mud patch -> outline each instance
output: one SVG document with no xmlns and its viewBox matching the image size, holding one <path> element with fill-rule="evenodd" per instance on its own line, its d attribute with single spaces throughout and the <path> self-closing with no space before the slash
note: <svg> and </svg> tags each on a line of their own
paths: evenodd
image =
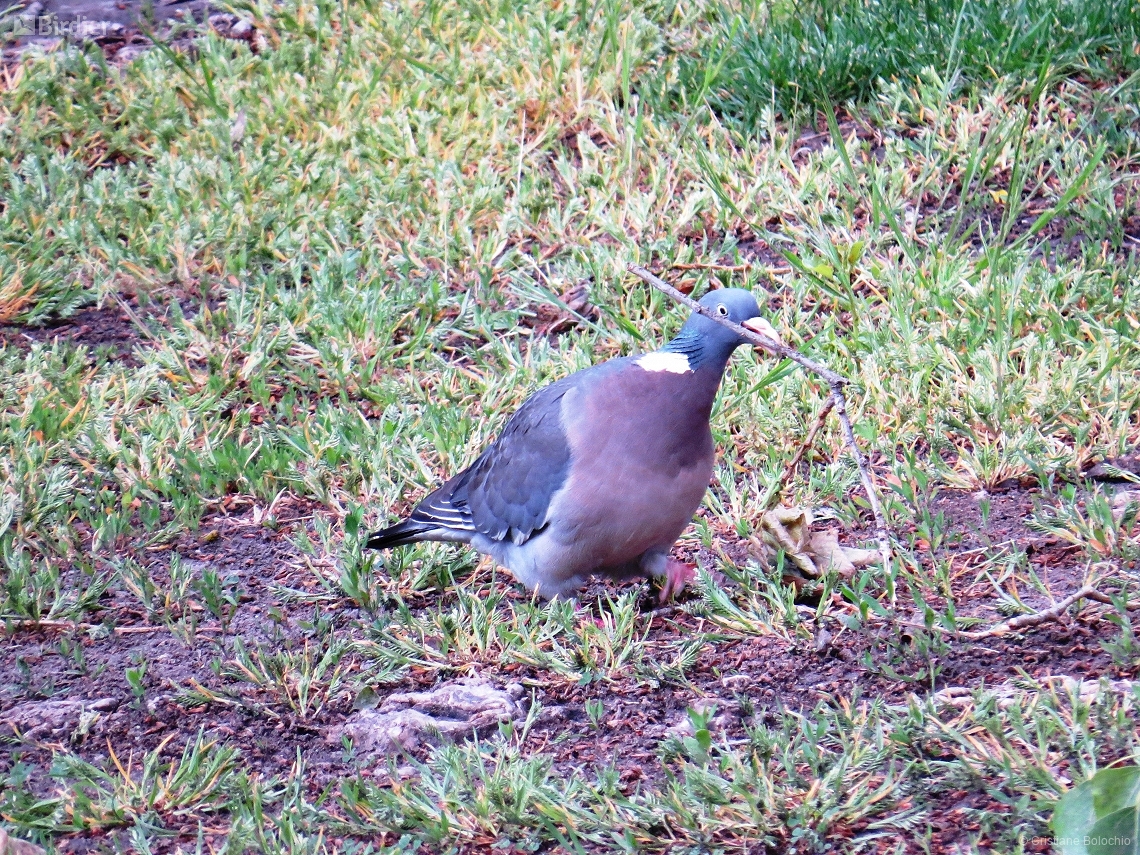
<svg viewBox="0 0 1140 855">
<path fill-rule="evenodd" d="M 70 317 L 54 320 L 43 326 L 7 325 L 0 326 L 0 345 L 26 349 L 36 342 L 50 343 L 59 342 L 88 350 L 95 362 L 114 361 L 130 366 L 140 365 L 134 350 L 145 342 L 145 335 L 134 319 L 120 305 L 108 303 L 102 307 L 92 307 L 80 310 Z"/>
</svg>

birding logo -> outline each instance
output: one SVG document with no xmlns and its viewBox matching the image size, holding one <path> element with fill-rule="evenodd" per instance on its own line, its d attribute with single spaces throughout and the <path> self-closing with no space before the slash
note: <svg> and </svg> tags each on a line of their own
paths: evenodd
<svg viewBox="0 0 1140 855">
<path fill-rule="evenodd" d="M 90 40 L 108 37 L 121 28 L 119 25 L 106 21 L 90 19 L 80 14 L 73 19 L 63 19 L 53 14 L 37 15 L 33 12 L 26 12 L 11 17 L 7 22 L 6 31 L 14 38 L 42 36 L 78 40 Z"/>
<path fill-rule="evenodd" d="M 18 38 L 34 35 L 33 21 L 27 17 L 21 16 L 14 16 L 11 21 L 7 31 L 14 37 Z"/>
</svg>

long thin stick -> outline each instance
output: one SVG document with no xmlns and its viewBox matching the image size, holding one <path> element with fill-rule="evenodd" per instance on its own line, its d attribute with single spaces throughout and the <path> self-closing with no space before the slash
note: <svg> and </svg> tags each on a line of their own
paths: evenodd
<svg viewBox="0 0 1140 855">
<path fill-rule="evenodd" d="M 847 409 L 843 389 L 851 381 L 828 368 L 804 356 L 794 349 L 771 340 L 732 322 L 701 305 L 639 265 L 627 263 L 627 270 L 674 300 L 732 330 L 748 342 L 774 355 L 789 359 L 821 377 L 829 385 L 831 400 L 840 423 L 843 436 L 858 466 L 862 483 L 874 518 L 876 535 L 884 571 L 890 573 L 891 563 L 890 540 L 882 508 L 867 459 L 856 442 Z"/>
<path fill-rule="evenodd" d="M 704 307 L 644 268 L 631 263 L 627 265 L 627 269 L 649 284 L 697 313 L 701 314 L 731 329 L 747 341 L 775 355 L 790 359 L 820 376 L 832 387 L 837 386 L 841 387 L 850 384 L 849 380 L 826 367 L 802 355 L 798 351 L 783 344 L 775 342 L 718 315 L 715 311 Z"/>
<path fill-rule="evenodd" d="M 831 386 L 831 396 L 836 404 L 834 408 L 840 423 L 843 435 L 859 468 L 861 480 L 869 502 L 875 522 L 875 527 L 880 553 L 883 563 L 884 571 L 889 573 L 891 569 L 889 537 L 883 512 L 867 458 L 863 455 L 856 442 L 841 387 Z"/>
<path fill-rule="evenodd" d="M 993 637 L 999 637 L 1009 633 L 1035 626 L 1057 619 L 1071 606 L 1078 601 L 1085 598 L 1089 598 L 1099 593 L 1093 585 L 1083 587 L 1059 601 L 1050 608 L 1034 613 L 1017 616 L 1003 623 L 982 631 L 958 633 L 961 637 L 971 640 L 978 640 Z"/>
<path fill-rule="evenodd" d="M 1071 606 L 1082 599 L 1112 603 L 1111 598 L 1099 591 L 1095 586 L 1086 585 L 1044 610 L 1018 616 L 983 630 L 973 631 L 946 629 L 935 624 L 934 628 L 956 638 L 975 641 L 998 637 L 1060 619 Z M 916 624 L 904 623 L 899 625 L 918 630 L 927 630 L 927 626 Z M 1128 607 L 1132 608 L 1133 604 L 1129 602 Z"/>
<path fill-rule="evenodd" d="M 793 457 L 785 467 L 780 482 L 785 484 L 790 482 L 797 468 L 808 450 L 813 446 L 816 439 L 835 403 L 833 398 L 829 395 L 824 405 L 817 415 L 816 420 L 805 439 L 798 448 Z M 769 501 L 769 505 L 773 506 L 778 499 L 774 496 Z"/>
</svg>

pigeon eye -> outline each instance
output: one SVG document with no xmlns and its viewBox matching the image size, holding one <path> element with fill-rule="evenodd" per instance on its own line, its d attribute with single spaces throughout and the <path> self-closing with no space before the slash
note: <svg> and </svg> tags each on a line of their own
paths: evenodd
<svg viewBox="0 0 1140 855">
<path fill-rule="evenodd" d="M 727 307 L 723 304 L 718 305 L 716 310 L 719 315 L 723 316 L 727 316 L 728 312 Z"/>
</svg>

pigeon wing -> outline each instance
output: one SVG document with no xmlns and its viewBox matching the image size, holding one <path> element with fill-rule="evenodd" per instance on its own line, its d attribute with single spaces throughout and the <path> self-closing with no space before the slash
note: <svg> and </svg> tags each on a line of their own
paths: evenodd
<svg viewBox="0 0 1140 855">
<path fill-rule="evenodd" d="M 495 541 L 510 540 L 519 545 L 545 527 L 552 496 L 565 484 L 570 464 L 570 448 L 561 421 L 561 401 L 571 387 L 565 380 L 542 389 L 526 401 L 507 423 L 502 433 L 469 468 L 458 474 L 423 500 L 411 517 L 419 522 L 433 523 L 455 530 L 478 532 Z"/>
</svg>

